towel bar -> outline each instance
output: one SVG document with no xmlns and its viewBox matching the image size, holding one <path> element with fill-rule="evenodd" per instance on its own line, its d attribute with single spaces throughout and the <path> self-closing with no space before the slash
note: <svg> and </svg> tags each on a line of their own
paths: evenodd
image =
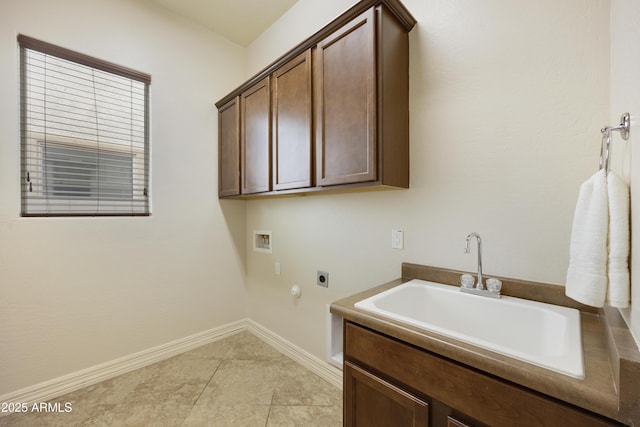
<svg viewBox="0 0 640 427">
<path fill-rule="evenodd" d="M 621 115 L 620 124 L 616 126 L 608 126 L 601 129 L 601 133 L 603 134 L 601 149 L 599 168 L 604 169 L 607 174 L 609 170 L 609 162 L 610 158 L 609 154 L 611 139 L 611 131 L 619 131 L 623 140 L 628 140 L 630 133 L 630 115 L 628 112 Z"/>
<path fill-rule="evenodd" d="M 627 112 L 622 115 L 620 120 L 620 124 L 616 126 L 610 127 L 605 127 L 601 129 L 602 134 L 603 133 L 611 131 L 620 131 L 621 136 L 624 140 L 628 140 L 630 132 L 630 114 Z"/>
</svg>

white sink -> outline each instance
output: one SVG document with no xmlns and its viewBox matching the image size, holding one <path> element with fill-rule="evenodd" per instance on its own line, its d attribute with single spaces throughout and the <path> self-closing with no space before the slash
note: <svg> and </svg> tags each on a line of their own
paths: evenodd
<svg viewBox="0 0 640 427">
<path fill-rule="evenodd" d="M 354 307 L 453 338 L 576 378 L 584 378 L 583 355 L 581 338 L 580 315 L 579 310 L 506 296 L 496 299 L 459 292 L 457 287 L 419 280 L 413 280 L 356 303 Z"/>
</svg>

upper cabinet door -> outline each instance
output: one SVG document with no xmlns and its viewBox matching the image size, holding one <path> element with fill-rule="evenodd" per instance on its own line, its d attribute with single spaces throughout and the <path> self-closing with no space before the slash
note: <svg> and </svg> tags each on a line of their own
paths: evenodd
<svg viewBox="0 0 640 427">
<path fill-rule="evenodd" d="M 219 132 L 218 136 L 219 156 L 219 160 L 218 181 L 219 197 L 232 196 L 240 194 L 240 105 L 239 97 L 235 97 L 218 110 L 218 124 Z"/>
<path fill-rule="evenodd" d="M 377 100 L 375 75 L 376 67 L 375 42 L 375 8 L 371 8 L 319 43 L 317 47 L 316 80 L 316 162 L 317 186 L 325 186 L 372 181 L 376 180 L 377 176 L 376 130 L 377 118 L 376 104 Z"/>
<path fill-rule="evenodd" d="M 270 78 L 266 77 L 245 91 L 241 95 L 241 125 L 242 194 L 250 194 L 270 191 L 270 147 L 271 124 L 270 118 L 271 102 Z"/>
<path fill-rule="evenodd" d="M 274 190 L 282 190 L 308 187 L 312 185 L 312 100 L 311 51 L 307 50 L 274 72 L 272 83 L 273 87 L 272 142 L 272 174 Z"/>
</svg>

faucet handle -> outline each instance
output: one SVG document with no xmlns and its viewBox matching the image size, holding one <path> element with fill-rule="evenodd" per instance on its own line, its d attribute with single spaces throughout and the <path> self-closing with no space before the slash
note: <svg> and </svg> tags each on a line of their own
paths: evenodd
<svg viewBox="0 0 640 427">
<path fill-rule="evenodd" d="M 499 293 L 500 293 L 502 285 L 502 282 L 498 279 L 493 278 L 489 278 L 486 282 L 487 288 L 490 292 Z"/>
<path fill-rule="evenodd" d="M 474 282 L 475 280 L 473 276 L 468 274 L 463 274 L 460 279 L 461 285 L 462 287 L 467 288 L 473 288 Z"/>
</svg>

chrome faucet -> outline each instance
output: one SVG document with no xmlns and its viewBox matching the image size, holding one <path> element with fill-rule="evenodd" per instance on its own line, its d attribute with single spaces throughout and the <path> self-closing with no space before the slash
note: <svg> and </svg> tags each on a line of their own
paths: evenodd
<svg viewBox="0 0 640 427">
<path fill-rule="evenodd" d="M 482 263 L 482 244 L 480 235 L 474 231 L 466 236 L 466 245 L 464 251 L 466 254 L 470 253 L 470 240 L 475 237 L 477 241 L 477 282 L 474 286 L 474 282 L 473 276 L 466 274 L 462 275 L 460 291 L 494 298 L 501 298 L 500 291 L 503 283 L 499 280 L 494 278 L 488 278 L 487 283 L 488 291 L 483 284 Z"/>
<path fill-rule="evenodd" d="M 464 250 L 466 254 L 470 253 L 470 241 L 474 236 L 477 240 L 477 252 L 478 250 L 477 259 L 477 276 L 478 280 L 475 286 L 476 289 L 482 290 L 484 289 L 482 273 L 482 247 L 481 238 L 479 234 L 475 232 L 471 232 L 473 233 L 468 234 L 466 238 L 466 246 Z"/>
</svg>

